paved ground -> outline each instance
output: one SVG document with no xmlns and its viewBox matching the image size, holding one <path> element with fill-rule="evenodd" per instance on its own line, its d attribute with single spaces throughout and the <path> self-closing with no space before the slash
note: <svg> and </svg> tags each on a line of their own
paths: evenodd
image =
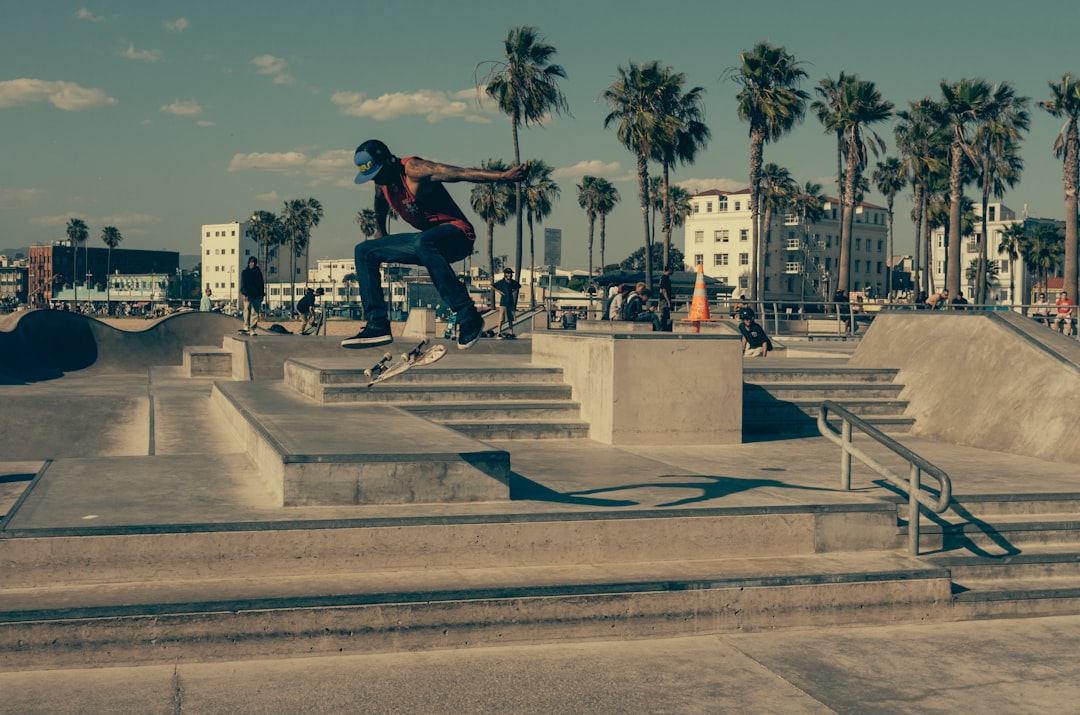
<svg viewBox="0 0 1080 715">
<path fill-rule="evenodd" d="M 1074 658 L 1080 643 L 1080 616 L 1026 620 L 714 636 L 652 641 L 569 643 L 516 647 L 108 669 L 0 673 L 0 713 L 521 712 L 844 712 L 1080 712 L 1080 673 Z M 506 505 L 274 508 L 250 482 L 252 463 L 228 436 L 228 426 L 204 406 L 212 381 L 184 379 L 177 368 L 155 368 L 144 374 L 68 376 L 58 380 L 0 387 L 5 412 L 21 418 L 0 434 L 0 513 L 5 512 L 42 467 L 51 478 L 39 501 L 19 509 L 23 528 L 299 519 L 456 513 L 497 509 L 538 511 L 712 508 L 876 500 L 888 493 L 867 470 L 856 467 L 852 492 L 839 492 L 839 450 L 822 438 L 724 446 L 615 448 L 585 440 L 494 443 L 510 452 L 516 498 Z M 953 475 L 955 494 L 1077 491 L 1076 467 L 908 437 L 904 442 Z M 497 359 L 478 351 L 477 361 Z"/>
<path fill-rule="evenodd" d="M 106 669 L 0 673 L 0 714 L 77 713 L 420 713 L 974 713 L 1080 713 L 1080 682 L 1074 656 L 1080 646 L 1080 616 L 917 626 L 837 629 L 623 642 L 566 643 L 518 647 Z"/>
</svg>

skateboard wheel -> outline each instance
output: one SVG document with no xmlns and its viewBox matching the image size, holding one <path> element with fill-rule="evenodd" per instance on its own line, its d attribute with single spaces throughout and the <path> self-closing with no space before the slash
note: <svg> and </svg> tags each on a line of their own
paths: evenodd
<svg viewBox="0 0 1080 715">
<path fill-rule="evenodd" d="M 372 370 L 370 369 L 365 369 L 363 374 L 367 377 L 371 377 L 372 375 Z"/>
</svg>

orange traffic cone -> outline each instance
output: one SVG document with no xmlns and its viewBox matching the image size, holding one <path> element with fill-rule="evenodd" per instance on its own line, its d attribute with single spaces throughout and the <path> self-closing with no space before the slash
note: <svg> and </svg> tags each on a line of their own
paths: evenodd
<svg viewBox="0 0 1080 715">
<path fill-rule="evenodd" d="M 688 318 L 684 321 L 692 324 L 691 333 L 700 333 L 700 326 L 701 322 L 713 322 L 710 313 L 708 297 L 704 281 L 703 264 L 697 264 L 697 274 L 693 296 Z"/>
<path fill-rule="evenodd" d="M 688 320 L 693 322 L 698 321 L 707 321 L 711 320 L 708 298 L 705 286 L 703 270 L 703 265 L 698 263 L 696 281 Z"/>
</svg>

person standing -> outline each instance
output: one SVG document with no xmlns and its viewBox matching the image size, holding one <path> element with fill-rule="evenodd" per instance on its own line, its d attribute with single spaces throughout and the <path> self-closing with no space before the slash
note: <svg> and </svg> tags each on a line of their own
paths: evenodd
<svg viewBox="0 0 1080 715">
<path fill-rule="evenodd" d="M 213 307 L 211 298 L 212 294 L 211 287 L 207 286 L 200 301 L 200 312 L 211 312 Z"/>
<path fill-rule="evenodd" d="M 522 164 L 503 171 L 458 167 L 432 162 L 416 156 L 397 158 L 382 141 L 368 140 L 361 144 L 353 155 L 358 172 L 353 183 L 362 184 L 372 180 L 376 186 L 374 204 L 376 227 L 373 239 L 356 244 L 354 253 L 356 274 L 367 324 L 361 332 L 340 342 L 344 348 L 365 348 L 393 342 L 386 303 L 380 282 L 380 267 L 385 261 L 424 266 L 442 299 L 457 316 L 458 348 L 464 350 L 475 344 L 484 330 L 484 322 L 467 290 L 449 265 L 472 254 L 476 231 L 442 184 L 452 182 L 492 183 L 522 181 L 528 165 Z M 387 235 L 387 219 L 391 206 L 400 218 L 419 232 Z"/>
<path fill-rule="evenodd" d="M 245 299 L 244 322 L 244 328 L 242 332 L 253 333 L 257 329 L 263 300 L 265 296 L 265 288 L 264 279 L 255 256 L 251 256 L 248 261 L 248 266 L 241 272 L 240 293 Z"/>
<path fill-rule="evenodd" d="M 1056 315 L 1054 321 L 1054 325 L 1058 331 L 1068 335 L 1072 335 L 1072 315 L 1074 307 L 1070 300 L 1066 291 L 1061 291 L 1055 304 L 1056 308 Z"/>
<path fill-rule="evenodd" d="M 669 265 L 665 265 L 660 280 L 659 289 L 660 295 L 659 299 L 660 315 L 660 319 L 662 330 L 670 332 L 672 330 L 671 317 L 671 312 L 673 308 L 671 274 L 672 270 Z"/>
<path fill-rule="evenodd" d="M 504 271 L 503 278 L 495 282 L 493 286 L 499 295 L 500 315 L 496 334 L 496 338 L 515 338 L 513 328 L 517 302 L 521 287 L 520 283 L 514 279 L 514 270 L 508 267 Z M 504 319 L 506 324 L 505 333 L 503 329 Z"/>
</svg>

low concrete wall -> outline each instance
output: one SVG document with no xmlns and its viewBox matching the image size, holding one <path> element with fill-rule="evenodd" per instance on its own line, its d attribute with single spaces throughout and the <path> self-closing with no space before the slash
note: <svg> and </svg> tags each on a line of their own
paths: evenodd
<svg viewBox="0 0 1080 715">
<path fill-rule="evenodd" d="M 1080 441 L 1077 437 L 1077 406 L 1080 402 L 1080 343 L 1010 312 L 915 312 L 878 314 L 850 361 L 851 366 L 899 368 L 897 380 L 906 386 L 900 398 L 910 401 L 907 415 L 916 419 L 912 433 L 941 441 L 1070 463 L 1080 463 Z"/>
<path fill-rule="evenodd" d="M 403 337 L 422 339 L 434 337 L 436 329 L 436 318 L 434 310 L 425 308 L 413 308 L 409 312 L 402 334 Z"/>
<path fill-rule="evenodd" d="M 742 442 L 742 361 L 740 340 L 736 337 L 658 333 L 591 334 L 574 331 L 534 332 L 532 362 L 536 365 L 562 367 L 567 382 L 572 386 L 574 399 L 581 403 L 582 418 L 590 424 L 590 438 L 608 444 L 730 444 Z"/>
</svg>

